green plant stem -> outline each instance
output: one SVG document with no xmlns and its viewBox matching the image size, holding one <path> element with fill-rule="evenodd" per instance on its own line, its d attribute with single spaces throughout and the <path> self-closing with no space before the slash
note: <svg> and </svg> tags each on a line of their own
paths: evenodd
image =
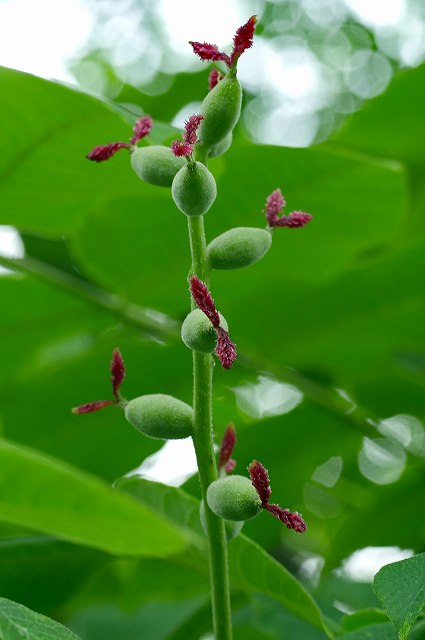
<svg viewBox="0 0 425 640">
<path fill-rule="evenodd" d="M 188 221 L 190 245 L 192 260 L 190 275 L 196 275 L 207 284 L 209 279 L 209 271 L 206 254 L 206 243 L 203 216 L 188 216 Z"/>
<path fill-rule="evenodd" d="M 196 454 L 202 495 L 205 507 L 205 516 L 208 538 L 210 570 L 211 593 L 214 633 L 215 640 L 232 640 L 230 593 L 226 538 L 225 534 L 224 521 L 213 514 L 209 508 L 206 499 L 206 494 L 209 484 L 218 478 L 212 435 L 212 383 L 214 362 L 211 355 L 193 352 L 194 424 L 193 440 Z M 208 267 L 206 257 L 206 246 L 203 217 L 189 217 L 189 232 L 192 261 L 191 273 L 195 274 L 206 283 L 208 279 Z"/>
</svg>

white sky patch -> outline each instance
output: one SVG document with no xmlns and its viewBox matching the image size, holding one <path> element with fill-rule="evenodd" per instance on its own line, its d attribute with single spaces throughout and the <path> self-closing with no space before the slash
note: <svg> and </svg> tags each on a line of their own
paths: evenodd
<svg viewBox="0 0 425 640">
<path fill-rule="evenodd" d="M 414 551 L 410 549 L 403 549 L 393 546 L 387 547 L 368 547 L 358 550 L 342 562 L 342 567 L 336 570 L 335 573 L 340 576 L 356 582 L 370 583 L 377 572 L 384 566 L 391 563 L 412 557 L 414 555 Z"/>
<path fill-rule="evenodd" d="M 168 440 L 159 451 L 145 459 L 140 466 L 128 475 L 140 475 L 147 479 L 163 483 L 164 484 L 177 487 L 182 485 L 185 481 L 197 472 L 197 466 L 195 453 L 191 437 L 180 440 Z"/>
<path fill-rule="evenodd" d="M 319 67 L 316 56 L 305 47 L 297 46 L 285 46 L 279 41 L 272 41 L 273 47 L 270 51 L 270 55 L 265 70 L 265 75 L 273 89 L 278 91 L 284 96 L 293 100 L 302 100 L 319 91 L 320 83 L 320 74 Z"/>
<path fill-rule="evenodd" d="M 73 56 L 79 47 L 85 43 L 93 27 L 93 16 L 81 0 L 36 0 L 7 0 L 0 3 L 0 64 L 9 67 L 32 73 L 41 77 L 72 81 L 72 77 L 67 71 L 65 61 Z"/>
<path fill-rule="evenodd" d="M 10 226 L 0 226 L 0 255 L 10 258 L 21 258 L 25 256 L 24 246 L 18 231 L 14 228 Z M 11 273 L 9 269 L 0 266 L 0 276 Z"/>
<path fill-rule="evenodd" d="M 301 562 L 299 571 L 301 576 L 306 579 L 315 587 L 319 584 L 321 573 L 323 568 L 325 564 L 325 561 L 323 557 L 319 555 L 310 553 Z"/>
<path fill-rule="evenodd" d="M 358 18 L 366 24 L 372 27 L 384 27 L 394 25 L 398 25 L 402 20 L 406 12 L 406 0 L 345 0 L 345 4 L 354 14 Z"/>
</svg>

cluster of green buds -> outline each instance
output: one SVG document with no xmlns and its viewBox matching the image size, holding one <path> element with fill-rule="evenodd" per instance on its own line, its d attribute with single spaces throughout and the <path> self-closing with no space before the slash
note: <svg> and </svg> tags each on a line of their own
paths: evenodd
<svg viewBox="0 0 425 640">
<path fill-rule="evenodd" d="M 115 142 L 95 147 L 86 157 L 98 163 L 107 160 L 124 147 L 131 153 L 131 166 L 142 181 L 158 187 L 169 188 L 176 207 L 194 223 L 193 218 L 203 216 L 210 210 L 217 196 L 216 180 L 207 166 L 208 159 L 225 153 L 231 144 L 233 131 L 240 117 L 243 90 L 237 78 L 237 64 L 241 55 L 252 46 L 257 18 L 253 16 L 235 32 L 231 54 L 221 52 L 216 45 L 190 41 L 193 51 L 202 59 L 219 65 L 209 74 L 209 90 L 197 113 L 186 119 L 182 139 L 173 141 L 170 147 L 149 144 L 149 135 L 153 126 L 152 118 L 147 114 L 138 119 L 129 142 Z M 220 477 L 209 485 L 206 497 L 209 509 L 217 516 L 224 519 L 228 539 L 234 537 L 240 530 L 245 520 L 255 517 L 263 508 L 295 531 L 302 532 L 307 529 L 302 517 L 269 502 L 271 492 L 267 470 L 256 460 L 248 466 L 250 478 L 232 474 L 235 464 L 230 457 L 236 440 L 233 425 L 225 433 L 220 451 L 218 465 Z M 152 438 L 169 439 L 184 438 L 193 435 L 194 416 L 192 407 L 174 397 L 160 393 L 141 396 L 128 401 L 121 396 L 120 387 L 125 375 L 124 364 L 119 350 L 115 349 L 111 366 L 113 400 L 92 402 L 72 409 L 75 414 L 88 413 L 113 404 L 124 410 L 125 417 L 138 431 Z M 296 228 L 305 226 L 313 216 L 300 210 L 281 215 L 286 203 L 279 188 L 266 197 L 264 212 L 266 223 L 265 228 L 239 227 L 228 230 L 212 240 L 205 249 L 205 271 L 238 269 L 252 265 L 264 257 L 271 247 L 274 230 L 278 227 Z M 194 307 L 182 324 L 181 335 L 184 344 L 194 352 L 216 355 L 224 369 L 231 368 L 237 356 L 236 346 L 230 338 L 227 321 L 218 311 L 206 283 L 192 272 L 189 282 Z M 202 501 L 200 516 L 204 524 L 206 506 Z"/>
</svg>

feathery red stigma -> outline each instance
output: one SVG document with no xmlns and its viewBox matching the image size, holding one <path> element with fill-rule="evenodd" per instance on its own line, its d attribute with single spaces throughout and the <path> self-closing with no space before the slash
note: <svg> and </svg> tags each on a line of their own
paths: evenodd
<svg viewBox="0 0 425 640">
<path fill-rule="evenodd" d="M 213 44 L 190 41 L 189 42 L 193 49 L 194 53 L 198 55 L 201 60 L 206 61 L 221 61 L 225 63 L 229 69 L 236 66 L 237 61 L 244 52 L 252 46 L 254 33 L 257 20 L 257 16 L 251 16 L 247 22 L 236 30 L 233 40 L 233 48 L 230 56 L 220 51 L 217 45 Z"/>
<path fill-rule="evenodd" d="M 130 140 L 131 144 L 133 145 L 143 138 L 147 136 L 150 132 L 153 126 L 153 120 L 149 115 L 145 115 L 138 119 L 135 124 L 133 128 L 133 135 Z"/>
<path fill-rule="evenodd" d="M 119 142 L 116 142 L 105 145 L 100 145 L 93 148 L 87 155 L 87 159 L 97 162 L 105 161 L 112 157 L 118 151 L 123 148 L 130 148 L 131 145 L 129 143 Z"/>
<path fill-rule="evenodd" d="M 250 475 L 251 481 L 259 496 L 261 500 L 263 506 L 268 503 L 271 493 L 269 478 L 267 469 L 257 460 L 253 460 L 248 467 L 248 471 Z"/>
<path fill-rule="evenodd" d="M 217 336 L 218 338 L 215 350 L 215 353 L 224 369 L 230 369 L 237 357 L 237 353 L 236 346 L 231 339 L 227 331 L 221 327 L 217 327 Z"/>
<path fill-rule="evenodd" d="M 313 217 L 311 214 L 300 211 L 291 212 L 288 216 L 282 215 L 279 219 L 278 215 L 286 205 L 286 203 L 280 189 L 276 189 L 266 199 L 265 213 L 268 225 L 271 228 L 283 227 L 294 228 L 299 228 L 305 226 Z"/>
<path fill-rule="evenodd" d="M 227 331 L 220 326 L 220 316 L 215 306 L 214 301 L 206 285 L 195 275 L 190 278 L 190 290 L 197 306 L 209 319 L 217 333 L 217 340 L 215 353 L 223 367 L 226 369 L 230 369 L 237 356 L 236 346 L 231 340 Z"/>
<path fill-rule="evenodd" d="M 218 463 L 218 469 L 220 470 L 224 467 L 227 472 L 227 465 L 231 458 L 232 453 L 236 443 L 236 432 L 233 424 L 231 422 L 227 427 L 223 436 L 220 449 Z"/>
<path fill-rule="evenodd" d="M 123 359 L 120 352 L 118 348 L 115 348 L 114 350 L 110 368 L 111 374 L 111 378 L 112 390 L 113 394 L 117 401 L 119 400 L 119 390 L 125 376 L 125 367 Z"/>
<path fill-rule="evenodd" d="M 195 275 L 190 278 L 190 290 L 197 306 L 208 318 L 211 322 L 214 328 L 218 330 L 220 323 L 220 319 L 219 314 L 215 306 L 214 301 L 206 285 Z"/>
<path fill-rule="evenodd" d="M 248 467 L 251 481 L 261 500 L 263 508 L 287 526 L 288 528 L 300 533 L 306 532 L 307 528 L 302 516 L 297 512 L 291 512 L 287 509 L 283 509 L 278 505 L 269 503 L 271 492 L 269 477 L 267 469 L 258 461 L 254 460 Z"/>
<path fill-rule="evenodd" d="M 248 21 L 244 25 L 237 29 L 233 41 L 233 48 L 231 56 L 231 66 L 235 63 L 245 50 L 249 49 L 253 43 L 253 39 L 255 28 L 257 22 L 257 18 L 255 15 L 250 17 Z"/>
<path fill-rule="evenodd" d="M 216 69 L 214 69 L 209 73 L 208 84 L 209 90 L 213 89 L 218 83 L 218 82 L 222 80 L 224 76 Z"/>
<path fill-rule="evenodd" d="M 230 66 L 230 57 L 226 54 L 219 51 L 217 45 L 210 44 L 205 42 L 204 43 L 192 41 L 189 41 L 189 43 L 192 47 L 195 54 L 198 55 L 201 60 L 206 61 L 221 61 L 225 62 L 227 66 Z"/>
<path fill-rule="evenodd" d="M 106 406 L 114 405 L 116 402 L 109 400 L 105 401 L 97 401 L 84 404 L 74 408 L 70 411 L 75 414 L 83 414 L 96 411 Z"/>
<path fill-rule="evenodd" d="M 287 509 L 283 509 L 278 505 L 272 504 L 268 504 L 263 507 L 275 517 L 287 526 L 287 528 L 291 529 L 297 532 L 301 533 L 305 532 L 307 528 L 306 524 L 301 515 L 297 512 L 291 512 Z"/>
</svg>

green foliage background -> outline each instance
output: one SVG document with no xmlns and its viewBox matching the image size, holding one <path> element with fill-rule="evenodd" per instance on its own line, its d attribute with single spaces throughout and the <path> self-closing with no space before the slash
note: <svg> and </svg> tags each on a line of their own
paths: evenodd
<svg viewBox="0 0 425 640">
<path fill-rule="evenodd" d="M 121 106 L 101 101 L 67 87 L 3 68 L 0 72 L 2 90 L 1 119 L 5 126 L 0 142 L 0 198 L 3 224 L 12 225 L 21 232 L 27 253 L 0 282 L 0 420 L 0 595 L 67 623 L 85 640 L 144 637 L 154 640 L 198 638 L 209 630 L 208 583 L 197 517 L 181 522 L 177 505 L 192 498 L 169 489 L 131 491 L 144 505 L 107 488 L 163 444 L 139 436 L 115 409 L 77 418 L 68 409 L 87 400 L 109 397 L 108 365 L 113 348 L 119 344 L 127 365 L 126 397 L 162 391 L 191 402 L 191 355 L 179 340 L 178 327 L 188 309 L 187 274 L 189 266 L 186 220 L 173 204 L 169 192 L 142 184 L 132 172 L 125 151 L 105 165 L 90 165 L 83 157 L 96 143 L 128 139 L 134 115 Z M 255 456 L 269 468 L 274 498 L 283 506 L 301 511 L 309 525 L 308 535 L 295 536 L 264 515 L 244 526 L 244 532 L 297 575 L 302 559 L 317 553 L 326 561 L 319 585 L 305 584 L 328 619 L 325 626 L 315 604 L 292 578 L 244 537 L 231 544 L 236 639 L 323 638 L 342 618 L 333 601 L 344 602 L 350 611 L 379 606 L 370 585 L 351 582 L 333 572 L 349 554 L 364 546 L 397 546 L 424 551 L 425 523 L 423 494 L 424 448 L 407 451 L 406 467 L 399 480 L 383 486 L 369 481 L 359 472 L 358 457 L 364 438 L 382 438 L 375 424 L 398 413 L 425 419 L 424 224 L 425 126 L 423 120 L 425 66 L 398 74 L 385 94 L 370 102 L 329 142 L 306 150 L 253 145 L 239 132 L 231 151 L 209 164 L 218 184 L 218 199 L 205 220 L 208 239 L 234 226 L 263 226 L 264 197 L 280 185 L 291 209 L 304 209 L 315 217 L 305 230 L 276 232 L 272 249 L 262 262 L 245 270 L 213 274 L 212 289 L 219 309 L 225 314 L 241 357 L 230 373 L 216 367 L 214 411 L 217 440 L 230 420 L 238 427 L 237 461 L 240 473 Z M 304 400 L 288 414 L 254 420 L 238 409 L 233 388 L 257 381 L 259 375 L 297 386 Z M 336 455 L 342 457 L 342 472 L 334 487 L 323 486 L 312 477 L 317 467 Z M 169 95 L 139 101 L 155 118 L 157 103 L 173 99 L 177 110 L 179 94 L 171 86 Z M 382 638 L 395 638 L 393 627 L 379 616 L 373 621 Z M 157 125 L 153 141 L 168 141 L 174 134 L 168 126 Z M 197 498 L 197 482 L 192 478 L 184 489 Z M 364 638 L 348 625 L 347 638 Z M 338 388 L 351 395 L 352 403 L 341 397 Z M 132 522 L 141 517 L 140 532 Z"/>
</svg>

